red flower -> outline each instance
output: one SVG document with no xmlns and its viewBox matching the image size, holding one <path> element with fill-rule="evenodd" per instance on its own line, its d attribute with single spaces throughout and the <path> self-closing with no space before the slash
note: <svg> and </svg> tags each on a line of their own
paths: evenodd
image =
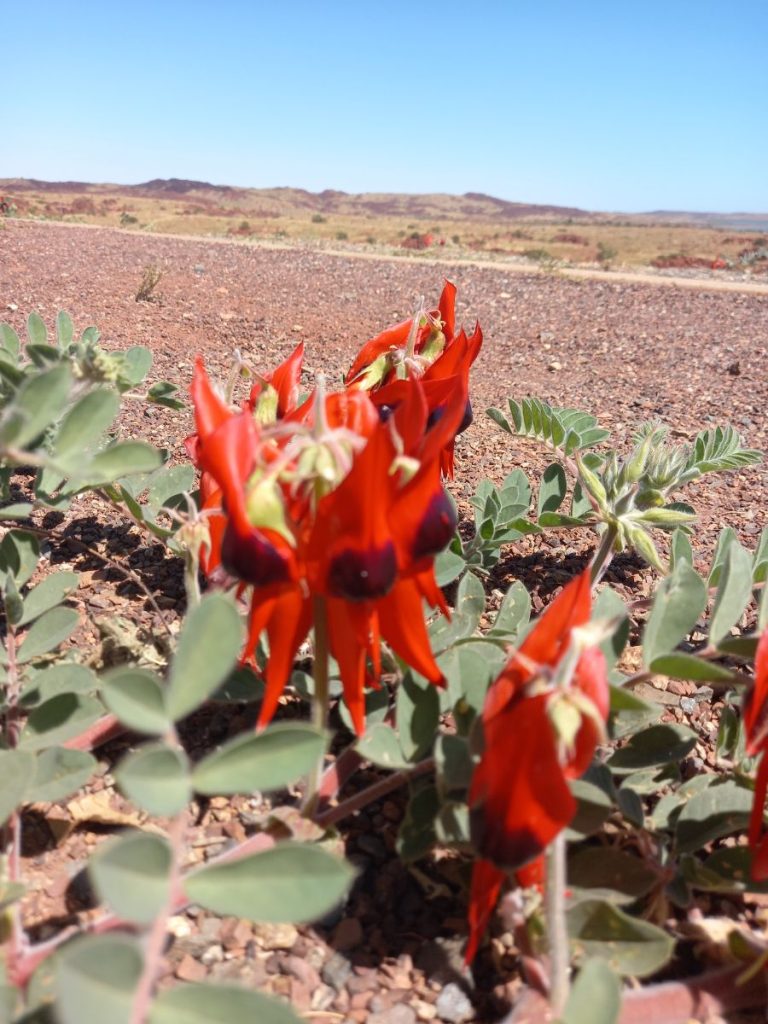
<svg viewBox="0 0 768 1024">
<path fill-rule="evenodd" d="M 290 355 L 273 371 L 256 382 L 252 387 L 247 404 L 257 415 L 260 420 L 268 422 L 285 417 L 297 407 L 299 394 L 299 385 L 304 353 L 304 345 L 303 341 L 298 344 Z"/>
<path fill-rule="evenodd" d="M 765 801 L 768 790 L 768 723 L 768 628 L 766 628 L 759 639 L 755 660 L 755 680 L 745 697 L 743 714 L 746 737 L 746 751 L 749 756 L 760 756 L 755 786 L 755 791 L 749 827 L 749 842 L 752 853 L 751 876 L 754 881 L 761 881 L 768 878 L 768 834 L 764 822 Z"/>
<path fill-rule="evenodd" d="M 368 391 L 376 405 L 386 415 L 401 402 L 409 382 L 415 379 L 422 380 L 428 405 L 430 422 L 435 423 L 449 408 L 458 406 L 459 399 L 454 390 L 444 386 L 449 379 L 460 378 L 464 384 L 464 399 L 453 434 L 444 443 L 440 467 L 444 475 L 453 477 L 453 452 L 455 436 L 467 428 L 472 420 L 472 409 L 467 396 L 470 367 L 478 355 L 482 344 L 482 332 L 478 326 L 469 338 L 462 330 L 455 335 L 455 308 L 456 286 L 447 281 L 436 309 L 422 317 L 418 324 L 413 317 L 385 331 L 365 344 L 356 357 L 346 377 L 347 387 Z"/>
<path fill-rule="evenodd" d="M 473 957 L 498 893 L 498 882 L 505 872 L 515 871 L 536 862 L 553 839 L 571 822 L 577 808 L 567 780 L 581 776 L 589 765 L 602 733 L 601 725 L 608 713 L 609 693 L 604 657 L 597 647 L 574 644 L 574 630 L 588 623 L 591 611 L 590 574 L 588 569 L 564 588 L 543 615 L 489 689 L 483 711 L 484 752 L 471 780 L 469 799 L 473 842 L 482 859 L 475 867 L 470 906 L 471 932 L 466 961 Z"/>
<path fill-rule="evenodd" d="M 299 647 L 319 613 L 326 619 L 330 650 L 338 662 L 345 696 L 357 732 L 364 731 L 364 688 L 371 664 L 374 677 L 379 673 L 381 637 L 405 661 L 438 686 L 444 679 L 432 655 L 422 609 L 423 600 L 448 611 L 434 578 L 433 561 L 455 532 L 455 513 L 439 482 L 439 457 L 446 439 L 458 424 L 455 409 L 431 425 L 423 387 L 416 382 L 389 421 L 382 421 L 365 392 L 345 392 L 312 398 L 273 425 L 259 425 L 249 408 L 234 413 L 215 395 L 199 360 L 192 389 L 198 430 L 195 453 L 209 510 L 221 509 L 212 519 L 213 546 L 205 567 L 209 574 L 219 561 L 231 575 L 252 588 L 249 634 L 244 656 L 251 659 L 262 631 L 269 637 L 270 655 L 265 672 L 266 690 L 258 724 L 264 726 L 273 715 Z M 446 383 L 460 397 L 466 394 L 463 380 L 454 378 Z"/>
</svg>

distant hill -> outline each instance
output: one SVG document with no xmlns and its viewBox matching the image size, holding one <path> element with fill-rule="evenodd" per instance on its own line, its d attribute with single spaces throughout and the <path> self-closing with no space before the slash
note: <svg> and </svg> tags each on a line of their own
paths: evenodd
<svg viewBox="0 0 768 1024">
<path fill-rule="evenodd" d="M 748 231 L 768 231 L 768 213 L 720 213 L 677 211 L 653 211 L 637 214 L 594 212 L 573 207 L 515 202 L 477 192 L 454 195 L 442 193 L 409 194 L 405 193 L 350 193 L 331 189 L 316 193 L 297 188 L 285 187 L 250 189 L 177 178 L 155 179 L 134 185 L 85 183 L 72 181 L 50 182 L 34 179 L 0 179 L 0 192 L 28 192 L 61 194 L 72 193 L 84 196 L 132 196 L 150 199 L 182 199 L 203 204 L 225 204 L 234 211 L 248 212 L 255 209 L 262 216 L 284 216 L 296 213 L 337 216 L 399 217 L 422 220 L 483 221 L 570 221 L 584 223 L 624 222 L 638 224 L 674 224 Z"/>
</svg>

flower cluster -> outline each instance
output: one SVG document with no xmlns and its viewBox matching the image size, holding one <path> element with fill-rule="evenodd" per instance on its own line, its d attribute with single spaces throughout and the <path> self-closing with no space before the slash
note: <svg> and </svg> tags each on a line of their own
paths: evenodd
<svg viewBox="0 0 768 1024">
<path fill-rule="evenodd" d="M 753 881 L 761 881 L 768 878 L 768 834 L 764 822 L 765 801 L 768 789 L 768 696 L 768 627 L 759 639 L 755 660 L 755 680 L 747 693 L 744 702 L 744 724 L 746 736 L 746 751 L 749 756 L 761 756 L 755 783 L 755 791 L 748 835 L 752 854 L 751 873 Z"/>
<path fill-rule="evenodd" d="M 470 937 L 466 953 L 467 963 L 474 957 L 508 872 L 516 872 L 522 885 L 543 879 L 542 856 L 547 846 L 573 819 L 577 805 L 567 782 L 584 774 L 604 733 L 609 701 L 606 661 L 586 627 L 592 610 L 589 568 L 561 591 L 488 689 L 482 715 L 484 751 L 472 777 L 469 793 L 472 839 L 480 857 L 474 866 L 469 907 Z"/>
<path fill-rule="evenodd" d="M 267 633 L 270 653 L 265 672 L 266 689 L 258 724 L 263 727 L 273 716 L 299 647 L 312 626 L 338 662 L 345 699 L 357 733 L 364 732 L 364 685 L 377 683 L 381 665 L 380 644 L 383 638 L 400 658 L 437 686 L 445 682 L 430 650 L 422 603 L 449 612 L 434 577 L 434 557 L 448 544 L 456 528 L 455 508 L 441 484 L 441 469 L 466 416 L 469 365 L 479 349 L 479 329 L 470 348 L 463 333 L 453 336 L 453 286 L 445 286 L 443 314 L 429 314 L 428 328 L 415 319 L 393 331 L 413 335 L 416 360 L 409 373 L 380 388 L 360 386 L 360 357 L 343 391 L 326 393 L 324 381 L 300 404 L 301 345 L 274 373 L 258 379 L 242 408 L 232 409 L 214 390 L 201 360 L 197 360 L 192 388 L 197 433 L 188 440 L 188 452 L 202 472 L 201 497 L 210 520 L 210 543 L 202 565 L 208 574 L 222 570 L 252 589 L 248 637 L 244 659 L 252 659 L 261 634 Z M 428 374 L 450 353 L 454 372 L 429 378 Z M 393 359 L 388 332 L 368 344 Z M 426 334 L 444 329 L 443 341 L 424 356 Z M 377 403 L 373 395 L 383 393 L 387 401 Z"/>
</svg>

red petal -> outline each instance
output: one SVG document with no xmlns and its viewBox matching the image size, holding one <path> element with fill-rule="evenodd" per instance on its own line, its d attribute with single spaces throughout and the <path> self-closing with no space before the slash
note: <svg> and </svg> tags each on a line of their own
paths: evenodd
<svg viewBox="0 0 768 1024">
<path fill-rule="evenodd" d="M 444 677 L 432 654 L 422 607 L 422 591 L 414 578 L 405 578 L 398 582 L 389 595 L 377 601 L 381 634 L 399 657 L 431 682 L 440 686 L 444 685 Z"/>
<path fill-rule="evenodd" d="M 277 367 L 267 379 L 278 393 L 278 418 L 282 418 L 296 407 L 299 394 L 299 385 L 304 352 L 304 342 L 301 341 L 286 360 Z"/>
<path fill-rule="evenodd" d="M 390 486 L 389 471 L 394 452 L 386 425 L 379 425 L 362 452 L 358 455 L 350 472 L 337 488 L 318 502 L 316 519 L 308 545 L 308 566 L 310 574 L 310 589 L 314 592 L 357 601 L 373 600 L 388 592 L 394 583 L 397 571 L 395 548 L 391 538 L 388 519 Z"/>
<path fill-rule="evenodd" d="M 413 320 L 410 318 L 393 327 L 387 329 L 363 345 L 346 375 L 345 380 L 347 386 L 353 384 L 355 380 L 378 356 L 392 348 L 402 348 L 408 340 Z"/>
<path fill-rule="evenodd" d="M 747 754 L 753 756 L 766 739 L 768 728 L 768 627 L 762 634 L 758 643 L 755 660 L 755 679 L 746 696 L 744 702 L 743 716 L 747 742 Z"/>
<path fill-rule="evenodd" d="M 455 285 L 450 281 L 446 279 L 439 301 L 438 306 L 440 318 L 443 323 L 443 332 L 448 343 L 452 341 L 455 329 L 455 304 L 457 289 Z"/>
<path fill-rule="evenodd" d="M 266 689 L 258 721 L 258 728 L 263 728 L 273 717 L 280 697 L 290 676 L 297 650 L 308 633 L 312 618 L 312 601 L 304 596 L 300 587 L 296 587 L 278 596 L 272 603 L 272 607 L 266 626 L 269 643 L 269 657 L 265 672 Z"/>
<path fill-rule="evenodd" d="M 521 645 L 520 652 L 528 659 L 538 664 L 552 667 L 556 665 L 567 649 L 571 639 L 570 632 L 572 628 L 586 624 L 589 620 L 591 609 L 591 584 L 589 567 L 577 577 L 569 583 L 545 610 L 538 620 L 535 627 Z"/>
<path fill-rule="evenodd" d="M 485 750 L 471 781 L 469 796 L 473 842 L 481 855 L 508 869 L 517 869 L 541 855 L 553 838 L 572 820 L 576 807 L 558 758 L 555 739 L 547 712 L 548 694 L 532 697 L 522 697 L 508 706 L 505 712 L 484 723 Z"/>
<path fill-rule="evenodd" d="M 765 829 L 764 822 L 765 803 L 768 790 L 768 753 L 763 749 L 758 767 L 749 826 L 748 837 L 753 859 L 751 873 L 753 880 L 758 881 L 768 877 L 768 863 L 765 858 L 768 845 L 768 834 Z"/>
<path fill-rule="evenodd" d="M 195 362 L 195 366 L 191 388 L 191 395 L 193 402 L 197 432 L 203 440 L 218 427 L 233 415 L 232 411 L 214 390 L 207 375 L 202 357 L 198 356 Z"/>
<path fill-rule="evenodd" d="M 488 860 L 480 859 L 474 863 L 471 884 L 468 912 L 469 937 L 464 959 L 465 964 L 469 964 L 473 961 L 492 914 L 496 906 L 506 874 Z"/>
<path fill-rule="evenodd" d="M 365 699 L 364 695 L 365 673 L 365 657 L 370 645 L 370 607 L 366 604 L 355 604 L 347 601 L 328 598 L 326 604 L 331 651 L 339 666 L 345 701 L 350 712 L 357 736 L 363 735 L 365 728 Z"/>
</svg>

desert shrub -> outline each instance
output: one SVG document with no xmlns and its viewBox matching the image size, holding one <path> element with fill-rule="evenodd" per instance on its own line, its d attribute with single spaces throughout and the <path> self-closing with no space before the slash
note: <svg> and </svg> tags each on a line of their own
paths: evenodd
<svg viewBox="0 0 768 1024">
<path fill-rule="evenodd" d="M 148 264 L 144 269 L 139 287 L 135 296 L 135 301 L 142 301 L 151 302 L 157 299 L 156 289 L 163 275 L 163 271 L 154 264 Z"/>
<path fill-rule="evenodd" d="M 616 258 L 617 254 L 616 250 L 602 241 L 599 241 L 597 247 L 597 261 L 601 263 L 610 263 Z"/>
<path fill-rule="evenodd" d="M 340 230 L 336 232 L 336 239 L 340 241 L 344 241 L 348 240 L 348 234 L 345 230 Z"/>
<path fill-rule="evenodd" d="M 122 211 L 120 218 L 120 222 L 121 226 L 128 226 L 133 225 L 138 223 L 138 218 L 131 214 L 126 211 Z"/>
<path fill-rule="evenodd" d="M 315 224 L 319 224 L 326 223 L 327 219 L 326 217 L 319 213 L 314 213 L 311 218 L 311 222 Z"/>
</svg>

